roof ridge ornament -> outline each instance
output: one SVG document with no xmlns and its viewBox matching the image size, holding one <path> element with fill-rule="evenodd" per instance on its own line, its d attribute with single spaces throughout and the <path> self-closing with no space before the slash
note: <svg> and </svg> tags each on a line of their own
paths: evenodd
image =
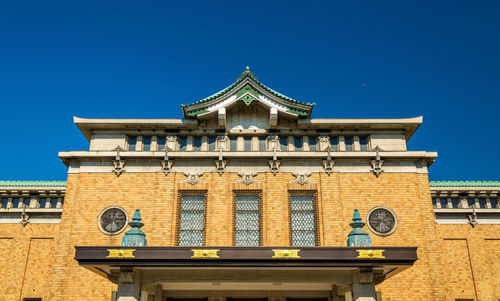
<svg viewBox="0 0 500 301">
<path fill-rule="evenodd" d="M 362 229 L 367 223 L 362 222 L 361 216 L 358 209 L 354 209 L 353 218 L 352 217 L 353 222 L 349 224 L 354 229 L 348 234 L 347 247 L 365 247 L 372 246 L 372 242 L 368 232 Z"/>
<path fill-rule="evenodd" d="M 237 81 L 239 81 L 245 78 L 246 77 L 250 77 L 257 81 L 259 80 L 255 77 L 255 76 L 250 70 L 249 66 L 247 65 L 245 69 L 242 73 L 238 78 Z"/>
<path fill-rule="evenodd" d="M 127 224 L 132 228 L 126 232 L 122 239 L 122 246 L 147 246 L 147 241 L 145 237 L 147 235 L 140 229 L 145 225 L 140 221 L 142 220 L 140 210 L 136 209 L 132 218 L 132 221 Z"/>
<path fill-rule="evenodd" d="M 114 168 L 113 171 L 116 175 L 118 178 L 124 171 L 125 173 L 125 169 L 124 168 L 126 164 L 126 160 L 122 160 L 120 156 L 120 150 L 125 150 L 118 146 L 113 150 L 116 150 L 117 153 L 116 154 L 115 161 L 114 159 L 113 164 Z"/>
</svg>

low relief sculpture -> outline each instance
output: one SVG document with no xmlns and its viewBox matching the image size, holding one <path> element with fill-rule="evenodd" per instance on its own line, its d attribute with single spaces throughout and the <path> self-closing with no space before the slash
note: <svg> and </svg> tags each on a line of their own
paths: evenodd
<svg viewBox="0 0 500 301">
<path fill-rule="evenodd" d="M 162 162 L 161 163 L 162 169 L 166 177 L 166 174 L 167 176 L 169 172 L 171 172 L 173 164 L 174 164 L 174 160 L 170 159 L 169 160 L 168 153 L 169 148 L 166 145 L 164 149 L 165 151 L 164 159 L 160 161 Z"/>
<path fill-rule="evenodd" d="M 222 175 L 225 171 L 228 161 L 223 159 L 222 150 L 222 148 L 220 148 L 219 151 L 219 156 L 218 160 L 215 160 L 214 164 L 215 162 L 216 169 L 219 175 Z"/>
<path fill-rule="evenodd" d="M 296 183 L 301 185 L 310 184 L 314 183 L 314 181 L 309 180 L 308 177 L 311 176 L 311 173 L 292 173 L 292 175 L 296 177 L 296 179 L 289 182 L 292 183 Z"/>
<path fill-rule="evenodd" d="M 378 178 L 383 171 L 382 167 L 384 163 L 383 159 L 382 161 L 379 152 L 381 150 L 378 145 L 375 147 L 376 155 L 376 159 L 371 161 L 372 169 L 371 171 L 375 174 L 377 178 Z"/>
<path fill-rule="evenodd" d="M 277 161 L 277 156 L 276 147 L 274 148 L 273 159 L 268 161 L 269 163 L 270 168 L 273 175 L 276 175 L 279 170 L 280 165 L 280 161 L 278 159 Z"/>
<path fill-rule="evenodd" d="M 476 207 L 474 204 L 472 207 L 473 213 L 468 215 L 469 223 L 473 228 L 478 224 L 477 218 Z"/>
<path fill-rule="evenodd" d="M 124 166 L 126 165 L 126 161 L 121 159 L 120 155 L 120 151 L 123 150 L 120 146 L 118 146 L 113 150 L 116 150 L 117 151 L 115 159 L 113 162 L 114 169 L 113 170 L 113 171 L 116 175 L 118 177 L 124 172 L 125 172 Z"/>
<path fill-rule="evenodd" d="M 20 222 L 24 228 L 29 222 L 30 224 L 30 217 L 26 212 L 26 205 L 23 204 L 23 210 L 21 214 L 21 220 Z"/>
<path fill-rule="evenodd" d="M 192 173 L 184 173 L 184 174 L 187 178 L 186 180 L 182 180 L 181 183 L 188 183 L 192 185 L 194 185 L 198 183 L 207 183 L 204 181 L 199 179 L 203 174 L 203 172 L 197 172 Z"/>
<path fill-rule="evenodd" d="M 257 172 L 252 172 L 254 173 L 238 173 L 239 176 L 243 178 L 242 179 L 235 182 L 240 183 L 242 183 L 248 186 L 249 185 L 253 183 L 257 183 L 260 181 L 256 181 L 252 178 L 257 175 Z"/>
<path fill-rule="evenodd" d="M 327 173 L 329 177 L 330 175 L 333 171 L 333 166 L 334 168 L 335 161 L 331 159 L 331 153 L 330 155 L 331 147 L 332 146 L 329 146 L 327 147 L 328 155 L 326 160 L 323 160 L 323 166 L 326 173 Z"/>
</svg>

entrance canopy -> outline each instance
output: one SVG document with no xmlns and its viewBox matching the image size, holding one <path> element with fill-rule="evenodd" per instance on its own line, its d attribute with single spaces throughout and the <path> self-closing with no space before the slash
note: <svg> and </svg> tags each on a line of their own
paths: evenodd
<svg viewBox="0 0 500 301">
<path fill-rule="evenodd" d="M 332 290 L 332 287 L 341 287 L 350 290 L 357 285 L 365 283 L 373 286 L 413 265 L 417 258 L 416 247 L 245 247 L 121 247 L 111 246 L 107 247 L 77 246 L 75 258 L 80 265 L 116 283 L 139 282 L 141 289 L 154 292 L 159 286 L 165 291 L 194 291 L 199 290 L 208 291 L 213 290 L 226 291 L 251 290 L 279 290 L 310 291 Z"/>
</svg>

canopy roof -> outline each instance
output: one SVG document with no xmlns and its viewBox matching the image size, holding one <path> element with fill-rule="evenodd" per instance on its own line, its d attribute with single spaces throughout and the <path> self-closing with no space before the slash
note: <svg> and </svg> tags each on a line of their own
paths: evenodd
<svg viewBox="0 0 500 301">
<path fill-rule="evenodd" d="M 315 103 L 307 103 L 295 100 L 271 89 L 260 82 L 257 79 L 247 65 L 246 69 L 237 80 L 237 81 L 224 89 L 210 96 L 195 102 L 181 106 L 183 110 L 183 114 L 185 118 L 196 118 L 202 115 L 213 112 L 222 107 L 225 107 L 236 102 L 242 102 L 249 106 L 253 102 L 260 102 L 265 104 L 270 107 L 275 107 L 279 111 L 297 116 L 298 117 L 309 118 Z"/>
</svg>

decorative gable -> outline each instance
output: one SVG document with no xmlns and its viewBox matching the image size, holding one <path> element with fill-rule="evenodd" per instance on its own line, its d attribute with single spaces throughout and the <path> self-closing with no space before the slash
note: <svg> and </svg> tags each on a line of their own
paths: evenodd
<svg viewBox="0 0 500 301">
<path fill-rule="evenodd" d="M 247 67 L 235 83 L 224 89 L 202 100 L 186 105 L 181 105 L 183 112 L 185 118 L 209 118 L 209 114 L 214 116 L 218 113 L 219 118 L 224 118 L 226 110 L 240 103 L 250 107 L 253 103 L 258 103 L 268 108 L 270 112 L 270 118 L 277 117 L 278 113 L 284 114 L 289 118 L 309 118 L 315 104 L 301 102 L 290 98 L 271 89 L 259 82 L 252 72 Z"/>
</svg>

